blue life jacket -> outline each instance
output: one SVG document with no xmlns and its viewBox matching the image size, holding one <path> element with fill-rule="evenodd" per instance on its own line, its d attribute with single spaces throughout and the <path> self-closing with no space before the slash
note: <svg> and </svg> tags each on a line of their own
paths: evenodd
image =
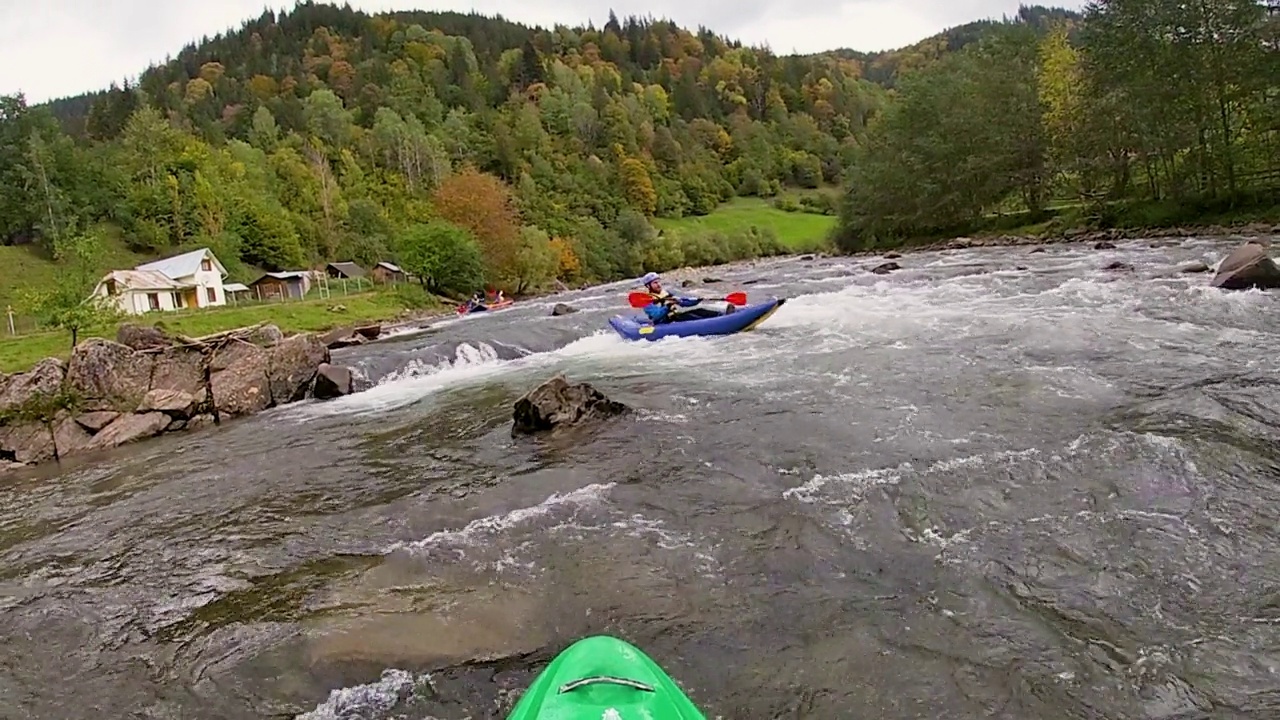
<svg viewBox="0 0 1280 720">
<path fill-rule="evenodd" d="M 682 297 L 674 296 L 664 289 L 661 293 L 654 293 L 646 290 L 651 299 L 651 303 L 642 309 L 651 322 L 658 323 L 667 320 L 673 311 L 672 302 L 682 307 L 690 307 L 700 303 L 700 298 Z"/>
</svg>

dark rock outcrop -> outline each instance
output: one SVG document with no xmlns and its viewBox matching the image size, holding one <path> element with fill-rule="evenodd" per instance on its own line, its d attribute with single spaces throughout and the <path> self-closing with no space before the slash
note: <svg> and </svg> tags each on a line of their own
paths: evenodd
<svg viewBox="0 0 1280 720">
<path fill-rule="evenodd" d="M 134 350 L 123 344 L 99 338 L 91 338 L 76 346 L 67 365 L 66 383 L 71 392 L 92 403 L 86 409 L 132 412 L 150 389 L 155 360 L 154 355 Z"/>
<path fill-rule="evenodd" d="M 90 449 L 105 449 L 156 436 L 165 431 L 171 422 L 171 418 L 163 412 L 146 412 L 148 413 L 123 415 L 93 436 L 90 442 Z"/>
<path fill-rule="evenodd" d="M 901 267 L 898 263 L 891 261 L 879 264 L 869 271 L 875 274 L 882 275 L 888 274 L 892 271 L 901 269 Z"/>
<path fill-rule="evenodd" d="M 270 353 L 265 349 L 247 342 L 232 342 L 215 349 L 209 362 L 211 399 L 218 417 L 250 415 L 266 409 L 272 405 L 268 374 Z"/>
<path fill-rule="evenodd" d="M 92 338 L 75 347 L 68 362 L 47 358 L 25 373 L 0 377 L 0 470 L 112 447 L 176 430 L 189 430 L 304 398 L 313 387 L 319 367 L 335 377 L 346 373 L 348 393 L 352 385 L 350 370 L 327 365 L 330 355 L 321 338 L 307 333 L 286 338 L 275 326 L 263 325 L 197 338 L 172 336 L 156 328 L 128 325 L 121 327 L 116 341 Z M 364 328 L 362 337 L 375 334 L 371 328 Z"/>
<path fill-rule="evenodd" d="M 303 334 L 286 338 L 272 348 L 268 360 L 267 375 L 272 405 L 279 405 L 304 399 L 319 367 L 330 360 L 329 351 L 318 336 Z"/>
<path fill-rule="evenodd" d="M 134 350 L 144 350 L 161 348 L 176 345 L 176 340 L 159 327 L 138 325 L 130 322 L 120 326 L 117 332 L 116 342 Z"/>
<path fill-rule="evenodd" d="M 345 367 L 331 365 L 327 363 L 321 363 L 317 369 L 312 394 L 316 399 L 331 399 L 351 394 L 354 390 L 353 376 L 351 370 Z"/>
<path fill-rule="evenodd" d="M 578 312 L 578 309 L 563 303 L 557 303 L 553 308 L 551 314 L 553 316 L 560 316 Z"/>
<path fill-rule="evenodd" d="M 107 425 L 119 417 L 121 413 L 113 411 L 96 411 L 80 414 L 74 420 L 90 433 L 95 433 L 101 430 Z"/>
<path fill-rule="evenodd" d="M 1266 247 L 1259 243 L 1250 241 L 1241 245 L 1223 259 L 1209 285 L 1215 287 L 1230 290 L 1254 288 L 1269 289 L 1280 287 L 1280 269 L 1268 254 Z"/>
<path fill-rule="evenodd" d="M 611 400 L 588 383 L 569 384 L 563 375 L 557 374 L 518 400 L 514 404 L 512 435 L 533 434 L 581 424 L 588 421 L 604 419 L 622 414 L 630 409 L 624 404 Z"/>
<path fill-rule="evenodd" d="M 57 394 L 61 389 L 67 369 L 62 361 L 55 358 L 47 358 L 37 363 L 29 372 L 8 376 L 0 390 L 0 417 L 4 417 L 12 412 L 39 402 L 43 398 L 48 398 Z"/>
<path fill-rule="evenodd" d="M 1134 270 L 1133 266 L 1122 261 L 1114 261 L 1101 268 L 1106 271 L 1130 271 Z"/>
<path fill-rule="evenodd" d="M 379 323 L 372 325 L 337 328 L 328 332 L 323 337 L 323 344 L 330 349 L 336 349 L 356 345 L 360 345 L 366 342 L 377 339 L 382 334 L 382 327 Z"/>
</svg>

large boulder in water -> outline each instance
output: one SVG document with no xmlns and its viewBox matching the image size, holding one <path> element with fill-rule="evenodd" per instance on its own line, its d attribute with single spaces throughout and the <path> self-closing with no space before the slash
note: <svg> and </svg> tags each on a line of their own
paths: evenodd
<svg viewBox="0 0 1280 720">
<path fill-rule="evenodd" d="M 1280 269 L 1268 255 L 1266 247 L 1250 240 L 1234 250 L 1219 264 L 1217 272 L 1209 284 L 1214 287 L 1231 290 L 1253 288 L 1270 289 L 1280 287 Z"/>
<path fill-rule="evenodd" d="M 608 398 L 588 383 L 569 384 L 563 375 L 557 374 L 518 400 L 514 406 L 512 434 L 532 434 L 580 424 L 586 421 L 602 419 L 622 414 L 630 410 L 627 406 Z"/>
<path fill-rule="evenodd" d="M 316 372 L 312 392 L 312 396 L 317 399 L 331 399 L 351 394 L 354 390 L 353 374 L 349 368 L 321 363 Z"/>
</svg>

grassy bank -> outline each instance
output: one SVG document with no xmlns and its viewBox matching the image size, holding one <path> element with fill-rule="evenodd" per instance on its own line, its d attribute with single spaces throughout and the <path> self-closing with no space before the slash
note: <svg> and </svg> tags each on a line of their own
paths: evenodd
<svg viewBox="0 0 1280 720">
<path fill-rule="evenodd" d="M 780 209 L 769 201 L 758 198 L 734 198 L 706 216 L 696 216 L 673 219 L 655 218 L 654 224 L 664 232 L 680 236 L 702 233 L 728 235 L 744 233 L 753 227 L 772 230 L 783 244 L 793 252 L 813 252 L 828 248 L 828 237 L 836 222 L 836 217 L 800 211 L 790 212 Z"/>
<path fill-rule="evenodd" d="M 410 307 L 423 311 L 446 309 L 444 305 L 420 293 L 390 290 L 346 296 L 281 303 L 268 303 L 150 314 L 132 320 L 144 323 L 161 323 L 166 330 L 191 336 L 198 336 L 263 322 L 273 323 L 286 332 L 322 331 L 345 325 L 391 320 Z M 45 357 L 68 358 L 70 351 L 70 338 L 67 332 L 46 332 L 0 339 L 0 372 L 17 372 L 26 370 Z M 88 332 L 85 336 L 115 337 L 115 326 Z"/>
<path fill-rule="evenodd" d="M 55 284 L 62 268 L 34 245 L 0 246 L 0 313 L 10 306 L 20 313 L 23 293 L 30 289 L 45 288 Z M 131 268 L 153 259 L 130 251 L 118 237 L 107 235 L 102 262 L 104 269 L 112 269 Z"/>
</svg>

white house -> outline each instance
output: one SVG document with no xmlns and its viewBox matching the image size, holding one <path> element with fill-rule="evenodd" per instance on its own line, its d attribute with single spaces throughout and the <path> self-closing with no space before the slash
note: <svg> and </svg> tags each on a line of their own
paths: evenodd
<svg viewBox="0 0 1280 720">
<path fill-rule="evenodd" d="M 204 248 L 161 260 L 140 265 L 132 270 L 113 271 L 104 277 L 95 288 L 93 295 L 109 299 L 124 312 L 129 314 L 226 305 L 226 292 L 222 281 L 228 272 L 208 248 Z"/>
</svg>

